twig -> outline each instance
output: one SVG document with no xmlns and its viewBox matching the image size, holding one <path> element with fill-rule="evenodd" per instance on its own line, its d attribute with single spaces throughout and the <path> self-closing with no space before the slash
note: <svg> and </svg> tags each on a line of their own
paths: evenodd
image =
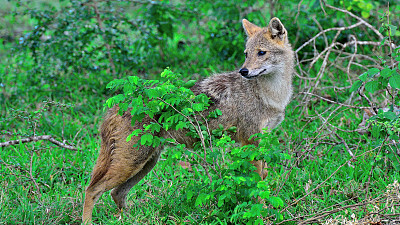
<svg viewBox="0 0 400 225">
<path fill-rule="evenodd" d="M 376 199 L 370 201 L 360 202 L 362 203 L 357 203 L 352 205 L 348 205 L 341 207 L 328 211 L 320 213 L 320 215 L 317 215 L 299 223 L 300 224 L 309 224 L 316 220 L 327 216 L 343 210 L 345 209 L 358 207 L 363 206 L 364 206 L 371 203 L 371 202 L 375 201 L 380 198 L 376 198 Z"/>
<path fill-rule="evenodd" d="M 29 166 L 29 174 L 30 178 L 35 186 L 37 191 L 37 195 L 41 198 L 41 193 L 40 188 L 38 184 L 33 176 L 33 157 L 35 153 L 35 146 L 33 146 L 33 148 L 31 152 L 31 154 Z M 37 121 L 38 120 L 34 120 L 33 134 L 34 136 L 36 135 Z M 39 115 L 43 115 L 40 113 L 42 113 L 44 108 L 41 108 L 40 111 Z"/>
<path fill-rule="evenodd" d="M 33 176 L 33 161 L 34 151 L 32 151 L 30 159 L 29 176 L 35 186 L 37 191 L 37 195 L 38 195 L 40 199 L 41 195 L 41 194 L 39 186 L 36 181 L 34 177 Z"/>
<path fill-rule="evenodd" d="M 314 85 L 310 85 L 309 89 L 308 87 L 308 92 L 312 92 L 315 88 L 317 88 L 320 82 L 320 80 L 323 75 L 328 64 L 328 61 L 331 50 L 330 50 L 333 46 L 334 45 L 336 40 L 340 34 L 341 30 L 340 32 L 339 30 L 333 39 L 332 43 L 329 48 L 325 48 L 328 49 L 321 66 L 319 72 L 318 70 L 317 78 Z M 306 96 L 303 98 L 306 106 L 308 105 L 309 100 L 308 96 Z M 312 61 L 311 66 L 313 63 Z M 311 70 L 311 67 L 310 68 Z"/>
<path fill-rule="evenodd" d="M 326 0 L 322 0 L 322 1 L 326 7 L 342 12 L 347 14 L 356 19 L 366 26 L 379 36 L 380 39 L 383 39 L 384 37 L 375 27 L 368 23 L 366 21 L 352 13 L 344 9 L 341 9 L 330 5 L 326 3 Z"/>
<path fill-rule="evenodd" d="M 357 54 L 357 40 L 355 36 L 353 35 L 351 35 L 351 37 L 354 41 L 355 45 L 354 43 L 354 52 L 351 57 L 347 67 L 347 76 L 349 81 L 351 85 L 353 84 L 352 79 L 350 77 L 350 68 L 352 63 L 354 59 L 356 54 Z"/>
<path fill-rule="evenodd" d="M 297 21 L 298 17 L 300 13 L 300 8 L 303 1 L 304 0 L 301 0 L 298 5 L 297 8 L 298 11 L 295 18 L 295 24 Z"/>
<path fill-rule="evenodd" d="M 317 38 L 323 34 L 330 31 L 342 31 L 352 29 L 361 25 L 363 24 L 361 22 L 345 27 L 337 27 L 326 29 L 320 32 L 312 38 L 306 42 L 294 51 L 297 53 L 306 46 L 312 42 Z"/>
<path fill-rule="evenodd" d="M 5 147 L 13 145 L 22 144 L 20 143 L 34 142 L 42 140 L 47 140 L 58 146 L 71 150 L 77 150 L 74 146 L 68 145 L 57 140 L 50 135 L 43 135 L 41 136 L 36 136 L 25 138 L 18 140 L 14 140 L 0 143 L 0 147 Z"/>
<path fill-rule="evenodd" d="M 161 98 L 157 97 L 157 99 L 161 101 L 165 104 L 166 104 L 172 108 L 178 113 L 187 119 L 189 122 L 199 135 L 202 146 L 205 152 L 206 147 L 205 143 L 205 139 L 203 133 L 201 132 L 200 125 L 199 126 L 197 119 L 196 122 L 198 124 L 198 128 L 190 118 L 191 117 L 189 117 L 178 110 L 172 105 Z M 207 167 L 203 167 L 205 168 L 205 171 L 210 181 L 210 185 L 212 183 L 212 179 L 211 175 L 210 175 Z"/>
<path fill-rule="evenodd" d="M 363 98 L 367 100 L 368 103 L 371 107 L 373 110 L 375 116 L 378 112 L 374 103 L 370 101 L 370 99 L 366 96 L 362 90 L 363 88 L 363 86 L 361 86 L 358 90 L 358 94 Z"/>
<path fill-rule="evenodd" d="M 342 207 L 338 208 L 336 208 L 340 206 L 346 202 L 352 200 L 350 199 L 346 200 L 345 200 L 342 202 L 337 204 L 324 208 L 322 212 L 318 212 L 307 215 L 302 215 L 285 220 L 278 223 L 277 224 L 277 225 L 282 224 L 286 224 L 286 223 L 291 221 L 295 221 L 298 219 L 305 218 L 311 216 L 315 217 L 319 217 L 319 215 L 325 214 L 334 213 L 334 210 L 331 210 L 327 211 L 327 209 L 332 208 L 343 209 L 343 207 Z M 355 205 L 351 205 L 343 206 L 345 207 L 350 206 L 358 207 L 356 206 L 359 206 L 357 204 L 360 204 L 362 203 L 358 203 L 356 204 Z M 353 207 L 349 207 L 351 208 Z"/>
<path fill-rule="evenodd" d="M 336 42 L 331 44 L 330 46 L 326 48 L 314 58 L 310 64 L 310 68 L 314 65 L 321 56 L 327 52 L 329 53 L 334 50 L 335 47 L 337 46 L 341 46 L 342 48 L 343 49 L 349 46 L 356 45 L 369 45 L 378 46 L 382 43 L 378 42 L 370 41 L 359 41 L 355 40 L 353 41 L 347 42 L 343 44 L 343 43 Z"/>
<path fill-rule="evenodd" d="M 338 139 L 342 140 L 341 141 L 344 145 L 346 149 L 352 158 L 353 156 L 354 158 L 354 155 L 352 151 L 350 149 L 347 143 L 341 136 L 336 133 L 335 135 Z M 350 167 L 354 168 L 354 166 L 349 164 Z"/>
<path fill-rule="evenodd" d="M 320 30 L 321 31 L 323 31 L 324 30 L 320 23 L 318 21 L 314 15 L 312 18 L 312 19 L 317 25 Z M 325 33 L 323 33 L 325 44 L 327 46 L 329 45 L 328 40 L 328 39 Z"/>
<path fill-rule="evenodd" d="M 172 108 L 178 113 L 187 119 L 191 125 L 195 128 L 197 133 L 199 134 L 203 148 L 206 148 L 205 141 L 205 139 L 201 131 L 200 127 L 198 127 L 193 123 L 192 119 L 178 110 L 172 105 L 161 98 L 157 97 L 157 99 L 161 101 L 165 104 L 166 104 Z M 198 122 L 197 120 L 196 122 Z"/>
<path fill-rule="evenodd" d="M 79 134 L 83 129 L 84 127 L 85 129 L 85 125 L 81 127 L 75 135 L 72 141 L 72 143 L 75 143 L 75 141 Z M 79 145 L 80 141 L 80 139 L 78 142 Z"/>
<path fill-rule="evenodd" d="M 299 94 L 302 94 L 311 95 L 327 102 L 335 104 L 346 107 L 350 108 L 359 109 L 369 109 L 372 107 L 362 107 L 349 105 L 334 101 L 323 97 L 315 94 L 314 93 L 306 92 L 299 92 Z"/>
<path fill-rule="evenodd" d="M 326 119 L 321 116 L 323 115 L 321 115 L 316 112 L 316 113 L 320 118 L 323 122 L 323 124 L 319 127 L 322 128 L 324 126 L 326 126 L 327 130 L 331 132 L 330 133 L 337 137 L 344 145 L 346 149 L 349 153 L 351 157 L 354 157 L 354 155 L 348 146 L 345 140 L 341 137 L 337 133 L 332 131 L 327 125 L 327 124 L 330 125 L 328 121 L 329 119 L 335 111 L 336 112 L 341 106 L 340 106 L 337 108 L 332 112 L 330 114 Z M 349 160 L 348 162 L 348 166 L 354 168 L 354 167 Z"/>
<path fill-rule="evenodd" d="M 294 201 L 286 207 L 279 212 L 281 213 L 286 210 L 290 207 L 296 204 L 304 199 L 309 195 L 318 189 L 325 183 L 334 175 L 344 166 L 349 162 L 353 160 L 371 152 L 375 150 L 376 148 L 373 149 L 368 151 L 367 151 L 361 154 L 354 157 L 352 157 L 346 161 L 346 162 L 341 165 L 328 177 L 322 182 L 319 184 L 312 190 L 306 194 L 302 197 Z M 272 217 L 271 215 L 269 218 Z"/>
</svg>

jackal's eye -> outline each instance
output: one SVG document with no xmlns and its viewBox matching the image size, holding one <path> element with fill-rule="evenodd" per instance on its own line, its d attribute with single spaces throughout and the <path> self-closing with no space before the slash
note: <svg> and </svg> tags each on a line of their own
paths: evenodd
<svg viewBox="0 0 400 225">
<path fill-rule="evenodd" d="M 247 57 L 247 52 L 244 53 L 245 57 L 246 59 Z"/>
<path fill-rule="evenodd" d="M 259 57 L 260 56 L 267 54 L 266 53 L 266 51 L 260 51 L 257 53 Z"/>
</svg>

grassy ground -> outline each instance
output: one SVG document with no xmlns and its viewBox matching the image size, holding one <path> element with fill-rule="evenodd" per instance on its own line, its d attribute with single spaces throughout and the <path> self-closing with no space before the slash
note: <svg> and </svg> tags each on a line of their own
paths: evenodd
<svg viewBox="0 0 400 225">
<path fill-rule="evenodd" d="M 71 76 L 62 73 L 54 74 L 56 82 L 34 81 L 40 78 L 40 74 L 31 75 L 36 64 L 30 51 L 18 54 L 11 49 L 19 42 L 17 36 L 30 31 L 37 20 L 12 15 L 6 11 L 17 6 L 7 3 L 2 11 L 2 31 L 11 35 L 2 35 L 0 42 L 1 77 L 0 82 L 0 142 L 28 137 L 48 134 L 75 146 L 77 150 L 63 148 L 44 140 L 0 148 L 0 224 L 80 224 L 84 192 L 99 150 L 98 126 L 104 113 L 104 101 L 113 94 L 105 90 L 106 84 L 113 79 L 127 74 L 84 73 Z M 272 193 L 284 199 L 283 224 L 297 224 L 301 221 L 308 223 L 322 223 L 342 216 L 350 220 L 358 220 L 369 216 L 381 221 L 388 219 L 377 215 L 388 214 L 399 215 L 399 199 L 387 197 L 386 193 L 394 182 L 400 180 L 400 173 L 390 163 L 400 157 L 388 158 L 386 153 L 391 148 L 373 138 L 369 129 L 366 133 L 354 132 L 362 121 L 364 112 L 357 108 L 343 107 L 313 98 L 304 106 L 304 94 L 299 93 L 308 89 L 314 83 L 295 75 L 294 80 L 295 94 L 286 111 L 286 119 L 275 132 L 282 146 L 282 151 L 289 154 L 292 158 L 282 162 L 282 167 L 271 169 L 275 179 L 270 181 Z M 93 217 L 96 224 L 232 224 L 217 205 L 197 206 L 186 199 L 188 187 L 196 184 L 196 175 L 178 164 L 177 159 L 172 164 L 170 158 L 174 148 L 168 147 L 154 170 L 132 189 L 128 196 L 128 207 L 123 213 L 123 220 L 118 220 L 118 211 L 110 195 L 106 193 L 96 204 Z M 165 60 L 173 70 L 182 73 L 183 79 L 198 79 L 214 73 L 239 68 L 242 62 L 240 57 L 223 58 L 205 45 L 195 45 L 206 37 L 198 37 L 196 27 L 191 23 L 188 29 L 181 29 L 181 34 L 169 39 L 161 51 L 167 55 L 164 59 L 147 57 L 142 60 L 150 66 L 136 70 L 146 77 L 157 77 L 166 65 L 149 62 Z M 317 92 L 326 98 L 341 102 L 358 106 L 367 105 L 365 101 L 354 98 L 348 88 L 352 83 L 348 76 L 354 79 L 367 68 L 352 66 L 350 74 L 336 68 L 347 64 L 331 56 L 329 67 L 322 77 L 320 87 Z M 315 78 L 323 65 L 322 60 L 318 60 L 310 69 L 302 64 L 303 70 L 308 72 L 306 76 Z M 186 48 L 178 49 L 178 43 L 190 32 L 197 34 L 185 40 Z M 363 50 L 372 56 L 378 52 L 367 48 Z M 143 55 L 150 54 L 145 52 L 148 48 L 142 48 Z M 383 94 L 373 98 L 379 101 Z M 298 42 L 294 48 L 299 47 L 302 43 Z M 393 199 L 393 210 L 389 210 Z M 64 87 L 58 89 L 55 84 Z M 300 33 L 296 36 L 308 34 Z"/>
</svg>

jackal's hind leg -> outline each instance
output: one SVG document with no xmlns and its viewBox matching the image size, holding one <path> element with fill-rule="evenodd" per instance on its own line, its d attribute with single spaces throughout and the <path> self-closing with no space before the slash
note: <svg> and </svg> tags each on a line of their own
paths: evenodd
<svg viewBox="0 0 400 225">
<path fill-rule="evenodd" d="M 103 155 L 99 156 L 100 160 L 98 160 L 94 168 L 91 182 L 89 186 L 86 190 L 86 194 L 85 199 L 82 219 L 84 224 L 90 224 L 91 222 L 94 205 L 103 193 L 116 187 L 122 189 L 122 193 L 127 192 L 119 197 L 117 197 L 118 195 L 113 194 L 113 198 L 120 209 L 124 204 L 126 194 L 135 183 L 135 179 L 130 179 L 136 175 L 141 175 L 140 180 L 148 171 L 142 175 L 141 171 L 145 170 L 147 164 L 151 165 L 150 161 L 153 160 L 145 157 L 141 160 L 138 160 L 138 157 L 129 153 L 129 151 L 122 151 L 121 148 L 116 148 L 113 155 L 107 160 L 103 160 Z M 124 185 L 129 183 L 132 180 L 132 186 Z M 118 190 L 112 193 L 119 193 Z M 152 163 L 155 164 L 156 160 Z M 149 152 L 149 153 L 151 157 L 151 152 Z"/>
<path fill-rule="evenodd" d="M 94 205 L 104 192 L 110 190 L 119 184 L 123 183 L 126 179 L 123 178 L 123 176 L 113 176 L 113 174 L 111 174 L 113 170 L 108 170 L 107 173 L 101 179 L 94 183 L 91 183 L 89 187 L 86 190 L 84 205 L 83 209 L 82 222 L 85 224 L 91 224 L 92 216 Z"/>
<path fill-rule="evenodd" d="M 111 195 L 114 201 L 120 210 L 126 207 L 126 197 L 132 187 L 134 186 L 150 172 L 154 167 L 158 161 L 161 151 L 160 147 L 159 149 L 156 149 L 152 156 L 138 173 L 129 179 L 124 183 L 116 187 L 112 190 Z"/>
</svg>

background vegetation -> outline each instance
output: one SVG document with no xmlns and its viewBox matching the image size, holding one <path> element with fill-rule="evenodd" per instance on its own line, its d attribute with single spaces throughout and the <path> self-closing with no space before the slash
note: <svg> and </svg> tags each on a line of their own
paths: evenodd
<svg viewBox="0 0 400 225">
<path fill-rule="evenodd" d="M 108 224 L 136 223 L 141 224 L 231 224 L 260 222 L 282 224 L 337 224 L 356 223 L 395 224 L 400 222 L 400 200 L 399 185 L 400 171 L 399 114 L 400 62 L 399 41 L 400 1 L 343 0 L 264 1 L 144 1 L 140 0 L 120 1 L 10 1 L 0 0 L 0 143 L 0 224 L 79 224 L 84 194 L 99 148 L 98 129 L 107 99 L 116 93 L 106 89 L 107 84 L 114 79 L 135 75 L 145 79 L 157 79 L 167 66 L 183 81 L 198 79 L 223 71 L 237 70 L 245 60 L 243 54 L 245 38 L 240 19 L 245 18 L 258 25 L 265 27 L 271 17 L 279 17 L 289 31 L 289 39 L 296 53 L 296 73 L 294 77 L 294 96 L 286 111 L 286 120 L 270 134 L 262 136 L 269 148 L 285 156 L 275 160 L 266 182 L 270 198 L 267 214 L 258 212 L 254 202 L 240 199 L 222 204 L 207 191 L 206 174 L 188 155 L 184 149 L 171 147 L 162 154 L 160 162 L 146 178 L 133 188 L 128 197 L 128 207 L 121 221 L 117 216 L 118 212 L 109 194 L 104 195 L 95 207 L 95 223 Z M 235 193 L 228 194 L 232 188 L 254 188 L 236 180 L 217 193 L 232 199 Z M 218 145 L 234 160 L 246 156 L 230 154 L 230 141 L 225 139 Z M 27 139 L 27 143 L 17 144 L 8 141 Z M 282 204 L 271 202 L 272 196 L 282 200 Z"/>
</svg>

